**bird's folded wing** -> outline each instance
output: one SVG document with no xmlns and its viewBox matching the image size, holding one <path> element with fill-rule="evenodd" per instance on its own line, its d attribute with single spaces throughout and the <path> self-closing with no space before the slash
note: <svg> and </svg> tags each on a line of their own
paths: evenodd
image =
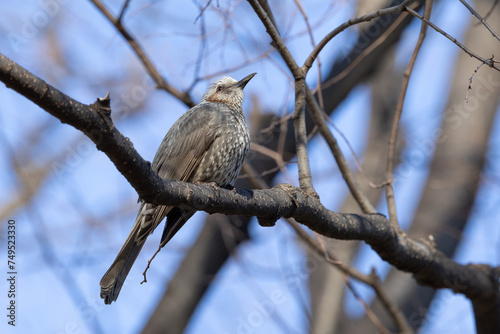
<svg viewBox="0 0 500 334">
<path fill-rule="evenodd" d="M 192 181 L 191 178 L 194 173 L 218 135 L 220 112 L 214 107 L 219 104 L 209 103 L 203 103 L 192 108 L 180 118 L 174 124 L 163 140 L 152 163 L 152 168 L 157 171 L 162 178 L 186 181 Z"/>
<path fill-rule="evenodd" d="M 207 103 L 195 106 L 178 119 L 171 128 L 163 140 L 153 160 L 152 167 L 163 178 L 184 181 L 193 181 L 192 178 L 198 166 L 217 137 L 220 121 L 220 117 L 213 103 Z M 155 209 L 148 215 L 143 216 L 140 222 L 140 227 L 136 237 L 136 242 L 143 242 L 148 235 L 154 231 L 159 224 L 172 209 L 170 206 L 158 205 L 160 206 L 150 206 Z"/>
</svg>

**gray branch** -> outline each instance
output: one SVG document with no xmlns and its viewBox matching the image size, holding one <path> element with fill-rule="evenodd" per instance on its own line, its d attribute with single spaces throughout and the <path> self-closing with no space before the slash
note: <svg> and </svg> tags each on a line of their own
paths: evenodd
<svg viewBox="0 0 500 334">
<path fill-rule="evenodd" d="M 85 105 L 71 98 L 43 81 L 5 56 L 0 54 L 0 79 L 8 87 L 26 97 L 58 119 L 80 130 L 94 142 L 99 150 L 103 151 L 115 165 L 118 170 L 145 201 L 160 204 L 187 207 L 212 213 L 222 213 L 230 215 L 256 216 L 261 225 L 271 226 L 281 217 L 292 218 L 324 236 L 346 240 L 363 240 L 375 250 L 381 258 L 400 270 L 412 273 L 418 283 L 437 288 L 448 288 L 467 297 L 472 301 L 478 326 L 479 332 L 492 332 L 500 327 L 498 288 L 500 271 L 488 265 L 461 265 L 454 262 L 437 250 L 431 241 L 412 239 L 396 227 L 390 225 L 386 217 L 378 214 L 369 214 L 361 215 L 336 213 L 325 208 L 318 199 L 291 185 L 282 184 L 266 190 L 229 190 L 171 180 L 163 180 L 151 169 L 150 164 L 139 155 L 128 138 L 124 137 L 115 127 L 111 119 L 110 99 L 108 95 L 91 105 Z"/>
</svg>

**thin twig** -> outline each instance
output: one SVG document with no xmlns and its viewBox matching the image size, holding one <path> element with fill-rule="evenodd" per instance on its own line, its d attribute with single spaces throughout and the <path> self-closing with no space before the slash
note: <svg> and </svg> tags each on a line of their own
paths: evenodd
<svg viewBox="0 0 500 334">
<path fill-rule="evenodd" d="M 196 23 L 198 19 L 202 17 L 204 12 L 205 12 L 205 11 L 210 5 L 212 1 L 213 0 L 208 0 L 210 1 L 207 1 L 206 5 L 202 7 L 201 6 L 200 4 L 200 12 L 199 14 L 195 19 L 194 23 Z"/>
<path fill-rule="evenodd" d="M 250 150 L 260 153 L 274 160 L 275 161 L 277 166 L 286 179 L 291 179 L 288 175 L 288 173 L 286 169 L 286 163 L 283 159 L 283 155 L 275 151 L 254 142 L 250 142 Z"/>
<path fill-rule="evenodd" d="M 427 31 L 427 26 L 426 22 L 422 22 L 419 37 L 408 65 L 403 75 L 403 80 L 394 118 L 388 147 L 386 176 L 386 180 L 389 181 L 386 186 L 386 199 L 388 210 L 390 223 L 395 227 L 399 226 L 398 222 L 396 206 L 394 194 L 393 181 L 394 156 L 399 123 L 402 115 L 405 98 L 410 78 L 414 65 Z M 430 17 L 433 0 L 425 0 L 424 14 L 426 18 Z"/>
<path fill-rule="evenodd" d="M 472 75 L 469 79 L 469 83 L 466 94 L 465 98 L 465 102 L 468 103 L 468 97 L 469 93 L 472 88 L 472 84 L 473 78 L 478 71 L 485 63 L 481 63 L 474 71 Z M 498 63 L 498 61 L 493 60 L 494 56 L 493 54 L 492 57 L 487 59 L 490 61 L 492 61 Z"/>
<path fill-rule="evenodd" d="M 307 149 L 307 139 L 305 119 L 306 82 L 304 78 L 295 81 L 295 110 L 293 115 L 296 144 L 296 154 L 298 163 L 299 183 L 301 188 L 307 191 L 311 191 L 315 193 L 313 186 Z"/>
<path fill-rule="evenodd" d="M 464 0 L 459 0 L 471 13 L 473 15 L 478 19 L 480 23 L 484 25 L 489 32 L 498 40 L 500 41 L 500 37 L 491 27 L 485 20 L 482 16 L 478 14 L 476 10 L 472 7 Z"/>
<path fill-rule="evenodd" d="M 298 66 L 290 52 L 286 46 L 277 29 L 270 17 L 257 0 L 248 0 L 248 1 L 264 25 L 268 33 L 272 40 L 274 45 L 278 51 L 295 78 L 304 77 L 304 73 Z"/>
<path fill-rule="evenodd" d="M 499 0 L 495 0 L 495 1 L 484 17 L 484 20 L 487 20 L 492 13 L 499 2 Z M 477 23 L 478 25 L 482 23 L 479 23 L 481 22 Z"/>
<path fill-rule="evenodd" d="M 117 19 L 117 23 L 120 24 L 121 24 L 123 17 L 125 13 L 128 8 L 130 1 L 131 0 L 126 0 Z"/>
<path fill-rule="evenodd" d="M 153 255 L 147 262 L 148 262 L 146 267 L 142 274 L 143 274 L 143 281 L 140 282 L 140 284 L 147 283 L 147 279 L 146 274 L 149 269 L 151 264 L 153 260 L 160 251 L 163 246 L 161 245 L 160 245 L 157 250 Z"/>
<path fill-rule="evenodd" d="M 314 238 L 301 227 L 295 220 L 288 218 L 286 221 L 296 232 L 301 239 L 310 247 L 317 252 L 330 263 L 346 275 L 351 277 L 373 288 L 376 294 L 391 316 L 393 318 L 401 333 L 412 333 L 411 328 L 402 313 L 390 299 L 384 289 L 381 281 L 377 274 L 373 271 L 370 275 L 363 274 L 354 268 L 347 265 L 340 261 L 325 247 L 322 236 L 320 236 L 315 232 L 319 239 Z M 261 189 L 265 189 L 269 187 L 262 177 L 254 169 L 250 163 L 244 163 L 242 171 L 251 176 L 251 181 L 254 188 Z M 366 303 L 362 303 L 368 315 L 371 310 Z M 348 288 L 355 294 L 352 285 L 346 280 Z M 370 316 L 371 321 L 378 318 L 373 314 L 371 314 L 375 317 Z"/>
<path fill-rule="evenodd" d="M 373 270 L 370 275 L 366 275 L 337 259 L 325 246 L 323 241 L 321 240 L 322 236 L 321 235 L 319 240 L 314 238 L 308 233 L 297 223 L 292 219 L 286 219 L 290 226 L 294 229 L 301 239 L 307 243 L 312 249 L 316 251 L 330 263 L 346 275 L 355 279 L 373 288 L 377 296 L 382 302 L 391 316 L 392 316 L 401 333 L 413 333 L 406 319 L 399 309 L 395 306 L 386 293 L 378 276 Z M 378 318 L 371 312 L 370 320 L 376 324 Z M 362 303 L 368 316 L 371 310 L 368 305 Z M 349 288 L 356 297 L 356 293 L 348 281 L 346 282 Z M 358 300 L 362 300 L 361 298 L 357 298 Z"/>
<path fill-rule="evenodd" d="M 335 126 L 335 125 L 330 119 L 327 114 L 323 110 L 323 116 L 326 121 L 333 127 L 335 131 L 337 131 L 344 141 L 348 147 L 355 161 L 357 167 L 361 175 L 365 181 L 371 188 L 375 189 L 379 189 L 386 186 L 385 185 L 389 182 L 386 180 L 378 184 L 376 184 L 370 180 L 366 174 L 362 165 L 354 149 L 348 139 L 342 131 Z"/>
<path fill-rule="evenodd" d="M 113 17 L 113 16 L 100 0 L 90 0 L 102 13 L 116 28 L 129 44 L 140 60 L 148 73 L 155 82 L 158 88 L 166 91 L 184 103 L 187 107 L 192 107 L 195 105 L 188 93 L 180 91 L 168 83 L 162 75 L 158 71 L 143 49 L 139 44 L 125 28 L 121 22 Z"/>
<path fill-rule="evenodd" d="M 324 37 L 313 50 L 308 57 L 301 68 L 307 73 L 310 68 L 317 57 L 324 47 L 337 35 L 349 27 L 355 24 L 372 20 L 373 19 L 385 15 L 400 12 L 407 6 L 415 0 L 407 0 L 398 5 L 383 9 L 377 11 L 357 18 L 351 19 L 345 22 L 333 30 Z"/>
<path fill-rule="evenodd" d="M 295 80 L 295 110 L 293 116 L 296 141 L 296 154 L 298 162 L 299 172 L 299 183 L 301 188 L 315 194 L 312 182 L 307 149 L 307 138 L 305 122 L 305 72 L 298 66 L 279 33 L 275 25 L 272 21 L 268 12 L 264 10 L 258 0 L 248 0 L 251 5 L 263 23 L 276 48 L 293 75 Z"/>
<path fill-rule="evenodd" d="M 405 11 L 416 17 L 447 38 L 455 44 L 470 56 L 482 62 L 490 67 L 500 71 L 499 67 L 495 66 L 496 61 L 488 59 L 482 57 L 470 50 L 456 39 L 444 31 L 424 17 L 412 9 L 406 6 Z"/>
<path fill-rule="evenodd" d="M 306 13 L 300 1 L 301 0 L 294 0 L 298 8 L 304 19 L 309 36 L 313 48 L 317 47 L 314 38 L 313 32 Z M 320 59 L 319 54 L 317 58 L 318 68 L 318 78 L 317 82 L 318 98 L 318 102 L 321 109 L 324 110 L 324 103 L 322 89 L 322 77 L 321 68 L 322 68 Z"/>
<path fill-rule="evenodd" d="M 376 210 L 357 182 L 349 167 L 347 162 L 335 138 L 329 129 L 324 119 L 323 114 L 312 93 L 308 87 L 306 87 L 306 101 L 312 116 L 321 134 L 326 141 L 335 159 L 342 175 L 353 196 L 361 208 L 365 213 L 376 213 Z"/>
</svg>

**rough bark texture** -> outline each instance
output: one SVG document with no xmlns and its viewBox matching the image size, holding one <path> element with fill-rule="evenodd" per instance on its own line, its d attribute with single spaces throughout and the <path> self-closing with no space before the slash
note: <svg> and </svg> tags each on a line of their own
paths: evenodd
<svg viewBox="0 0 500 334">
<path fill-rule="evenodd" d="M 385 157 L 387 150 L 387 146 L 392 118 L 397 102 L 398 90 L 401 84 L 401 75 L 393 71 L 394 61 L 392 55 L 387 55 L 370 80 L 370 85 L 373 91 L 372 96 L 372 105 L 371 118 L 368 138 L 362 161 L 362 168 L 368 179 L 375 183 L 383 182 L 385 170 Z M 334 333 L 338 324 L 345 316 L 343 305 L 345 293 L 345 275 L 329 263 L 325 261 L 318 263 L 317 269 L 311 272 L 309 288 L 310 290 L 312 314 L 311 333 L 321 334 L 330 332 Z M 351 262 L 359 249 L 360 243 L 350 241 L 324 240 L 339 260 L 347 264 Z M 359 183 L 372 203 L 378 203 L 383 193 L 383 188 L 373 188 L 358 174 Z M 359 206 L 353 197 L 349 194 L 340 212 L 361 213 Z M 404 145 L 399 145 L 399 152 Z M 308 249 L 310 255 L 314 250 Z M 323 312 L 326 308 L 330 312 Z"/>
<path fill-rule="evenodd" d="M 342 214 L 326 209 L 317 197 L 292 186 L 282 184 L 266 190 L 234 190 L 218 189 L 208 186 L 161 179 L 135 150 L 129 140 L 116 129 L 112 121 L 109 95 L 90 105 L 85 105 L 74 100 L 44 82 L 2 55 L 0 55 L 0 80 L 62 121 L 80 130 L 94 142 L 99 150 L 103 151 L 142 198 L 151 203 L 177 206 L 230 215 L 256 216 L 262 226 L 272 226 L 280 217 L 293 218 L 323 236 L 344 240 L 364 240 L 383 259 L 399 270 L 410 273 L 419 284 L 437 288 L 446 288 L 464 295 L 471 300 L 475 313 L 478 331 L 482 333 L 500 331 L 500 307 L 498 286 L 499 270 L 486 265 L 459 265 L 434 247 L 434 243 L 427 239 L 427 228 L 422 239 L 409 237 L 398 228 L 391 225 L 384 216 L 375 214 Z M 433 216 L 424 216 L 419 219 L 434 226 L 442 220 L 455 228 L 463 228 L 478 186 L 479 173 L 484 163 L 484 156 L 493 114 L 484 110 L 479 117 L 467 108 L 456 111 L 455 107 L 443 120 L 443 131 L 435 141 L 446 149 L 437 148 L 432 168 L 437 172 L 429 181 L 429 197 L 437 195 L 437 199 L 458 195 L 456 201 L 445 202 L 452 215 L 442 214 L 437 208 Z M 246 228 L 247 221 L 237 226 L 244 231 L 235 238 L 234 244 L 222 250 L 214 248 L 224 243 L 220 233 L 206 232 L 199 236 L 206 246 L 190 250 L 189 262 L 181 265 L 183 272 L 193 276 L 192 284 L 182 284 L 173 280 L 162 304 L 166 312 L 176 304 L 185 317 L 176 328 L 164 322 L 152 322 L 149 328 L 154 332 L 161 328 L 182 331 L 212 278 L 238 243 L 247 238 Z M 332 96 L 327 109 L 331 112 L 352 88 L 372 71 L 378 59 L 399 36 L 399 27 L 394 34 L 383 35 L 382 42 L 363 56 L 363 61 L 357 62 L 348 57 L 335 66 L 329 79 L 336 78 L 325 86 L 326 96 Z M 497 73 L 488 72 L 484 77 L 476 75 L 477 84 L 469 96 L 469 103 L 476 102 L 475 106 L 482 109 L 489 98 L 498 104 L 498 88 L 500 81 Z M 295 153 L 293 131 L 286 131 L 287 136 L 284 142 L 284 159 L 290 159 Z M 270 147 L 277 150 L 283 128 L 279 124 L 271 132 Z M 457 241 L 435 235 L 438 245 L 447 253 Z M 276 164 L 258 153 L 253 158 L 262 169 Z M 392 17 L 399 25 L 410 19 L 407 14 Z M 468 138 L 462 133 L 457 136 L 457 129 L 478 138 Z M 207 256 L 209 250 L 216 252 L 215 260 Z M 192 297 L 183 299 L 188 291 Z M 309 121 L 308 132 L 313 127 Z M 362 326 L 355 331 L 365 331 Z M 459 145 L 450 145 L 456 140 Z M 458 154 L 450 157 L 449 152 Z"/>
<path fill-rule="evenodd" d="M 359 37 L 359 41 L 347 55 L 334 64 L 331 71 L 324 81 L 327 85 L 323 90 L 323 95 L 325 99 L 325 111 L 331 115 L 336 108 L 356 85 L 370 77 L 371 73 L 378 67 L 380 62 L 387 54 L 391 46 L 397 42 L 402 32 L 411 21 L 412 17 L 405 13 L 401 15 L 391 15 L 374 23 L 377 28 L 375 33 L 364 34 Z M 279 151 L 279 143 L 283 140 L 283 160 L 288 162 L 295 154 L 295 139 L 293 131 L 292 119 L 283 125 L 278 124 L 271 130 L 261 134 L 253 140 L 275 151 Z M 276 163 L 268 157 L 258 153 L 252 154 L 247 159 L 254 167 L 257 173 L 262 173 L 276 167 Z M 175 286 L 177 281 L 184 281 L 184 276 L 177 273 L 171 280 L 168 288 Z M 308 133 L 312 130 L 314 124 L 309 113 L 306 113 L 306 123 Z M 195 242 L 194 247 L 207 247 L 205 252 L 214 247 L 225 247 L 220 244 L 211 246 L 207 244 Z M 171 323 L 178 320 L 168 316 L 162 318 L 165 328 L 169 328 Z M 203 296 L 204 290 L 195 290 L 200 292 L 198 299 L 194 298 L 190 300 L 197 305 Z M 264 175 L 264 179 L 270 182 L 278 172 Z M 201 275 L 197 281 L 207 284 L 211 283 L 202 278 L 207 276 L 202 273 L 197 273 Z M 197 260 L 188 255 L 182 261 L 191 263 Z M 217 229 L 216 225 L 207 223 L 207 229 Z M 260 129 L 269 127 L 269 123 L 263 122 Z M 245 227 L 248 223 L 249 219 L 241 217 Z M 178 305 L 177 299 L 171 299 L 170 304 Z M 237 182 L 236 187 L 249 186 Z M 223 261 L 214 258 L 213 260 L 222 265 Z M 155 314 L 166 314 L 162 311 L 158 310 Z M 186 311 L 195 309 L 190 305 Z M 392 4 L 396 4 L 402 1 L 393 1 Z M 162 301 L 159 305 L 166 305 Z"/>
<path fill-rule="evenodd" d="M 434 236 L 438 248 L 448 257 L 452 257 L 461 239 L 461 234 L 471 213 L 485 160 L 492 125 L 495 117 L 500 95 L 500 74 L 496 71 L 480 70 L 473 78 L 472 88 L 469 92 L 469 103 L 465 102 L 466 89 L 470 78 L 479 64 L 465 53 L 460 51 L 455 68 L 454 77 L 440 131 L 425 146 L 429 153 L 435 147 L 430 173 L 417 210 L 409 232 L 410 236 L 421 237 Z M 390 288 L 390 295 L 409 320 L 412 327 L 418 329 L 425 319 L 426 312 L 435 295 L 435 289 L 417 284 L 410 275 L 392 269 L 384 285 Z M 484 55 L 498 54 L 500 49 L 497 42 L 493 41 L 491 34 L 482 26 L 475 25 L 476 20 L 471 20 L 465 40 L 467 46 Z M 344 322 L 341 331 L 357 330 L 370 332 L 374 328 L 369 319 L 365 318 L 360 322 Z M 488 0 L 475 1 L 478 13 L 485 13 L 491 8 L 492 2 Z M 381 305 L 375 301 L 374 307 L 387 326 L 392 326 Z M 492 19 L 490 23 L 495 31 L 500 31 L 500 21 Z M 497 18 L 500 13 L 498 5 L 492 16 Z M 498 312 L 496 307 L 489 311 Z"/>
</svg>

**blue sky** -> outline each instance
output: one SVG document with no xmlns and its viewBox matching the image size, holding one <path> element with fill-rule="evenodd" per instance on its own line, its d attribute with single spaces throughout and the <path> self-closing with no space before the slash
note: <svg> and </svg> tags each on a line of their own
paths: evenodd
<svg viewBox="0 0 500 334">
<path fill-rule="evenodd" d="M 8 158 L 12 149 L 25 149 L 33 160 L 20 157 L 20 162 L 44 166 L 49 162 L 50 175 L 27 206 L 15 212 L 18 245 L 18 332 L 65 333 L 138 333 L 144 325 L 181 260 L 202 226 L 205 214 L 199 212 L 158 256 L 149 272 L 147 284 L 139 284 L 145 264 L 157 247 L 158 233 L 152 236 L 129 275 L 117 303 L 106 307 L 99 298 L 99 280 L 113 259 L 129 231 L 137 210 L 137 195 L 108 159 L 75 129 L 61 123 L 23 97 L 8 89 L 2 84 L 0 88 L 0 122 L 3 126 L 0 135 L 0 203 L 8 203 L 18 191 L 18 182 Z M 111 91 L 113 115 L 117 128 L 134 143 L 135 147 L 144 158 L 151 160 L 168 128 L 188 108 L 164 92 L 153 89 L 146 73 L 129 47 L 91 3 L 84 2 L 26 0 L 22 2 L 3 2 L 0 24 L 0 51 L 32 72 L 80 102 L 89 103 Z M 286 67 L 275 52 L 267 59 L 258 59 L 259 55 L 269 49 L 269 40 L 261 41 L 265 30 L 246 3 L 233 2 L 233 16 L 226 12 L 228 1 L 218 1 L 220 11 L 208 10 L 200 20 L 195 1 L 133 1 L 124 23 L 141 42 L 163 76 L 181 89 L 189 87 L 196 76 L 196 63 L 200 54 L 200 23 L 204 20 L 208 38 L 199 76 L 211 76 L 249 61 L 247 65 L 227 73 L 237 79 L 253 72 L 259 73 L 246 88 L 245 111 L 251 110 L 251 96 L 257 96 L 261 106 L 280 115 L 289 111 L 293 96 Z M 253 241 L 242 246 L 217 277 L 187 329 L 187 333 L 236 333 L 240 327 L 252 323 L 254 333 L 307 332 L 308 324 L 305 312 L 309 307 L 304 253 L 295 240 L 295 234 L 281 221 L 274 228 L 263 228 L 254 223 L 251 227 Z M 441 115 L 458 48 L 442 36 L 430 30 L 418 59 L 410 84 L 402 120 L 407 136 L 406 157 L 421 149 L 420 143 L 431 136 L 440 123 Z M 496 175 L 498 163 L 499 126 L 496 121 L 490 146 L 488 174 L 491 178 L 483 182 L 474 212 L 455 259 L 461 263 L 478 262 L 498 265 L 500 230 L 492 223 L 499 215 Z M 369 118 L 370 88 L 360 84 L 340 106 L 333 120 L 360 156 L 363 152 Z M 443 290 L 431 307 L 423 333 L 441 333 L 444 329 L 471 332 L 474 327 L 470 304 L 462 297 Z M 333 158 L 325 153 L 326 143 L 318 137 L 310 145 L 311 166 L 315 175 L 333 174 L 313 181 L 326 206 L 334 210 L 339 208 L 347 191 L 339 174 L 333 169 Z M 396 182 L 396 198 L 402 225 L 410 224 L 433 152 L 427 152 L 422 162 L 411 166 L 411 173 Z M 301 64 L 312 48 L 295 6 L 273 3 L 279 25 L 293 55 Z M 305 6 L 315 30 L 316 43 L 326 33 L 353 15 L 354 9 L 351 2 L 312 1 Z M 456 38 L 462 39 L 468 14 L 457 2 L 443 0 L 434 9 L 433 21 Z M 342 55 L 351 43 L 355 32 L 349 30 L 332 40 L 321 55 L 325 74 L 333 56 Z M 419 23 L 415 21 L 398 44 L 397 67 L 406 66 L 416 41 Z M 374 265 L 382 275 L 389 268 L 366 246 L 355 262 L 360 271 L 369 272 Z M 346 302 L 350 314 L 358 316 L 362 308 L 348 293 Z M 207 86 L 206 80 L 195 84 L 192 97 L 198 102 Z M 291 164 L 286 182 L 297 184 L 296 166 Z M 312 68 L 307 80 L 313 87 L 317 79 L 317 67 Z M 113 12 L 118 13 L 122 1 L 107 1 Z M 266 314 L 262 314 L 262 306 L 270 302 L 277 306 Z M 353 159 L 343 141 L 339 138 L 344 152 L 354 167 Z M 358 284 L 358 289 L 369 299 L 372 293 Z M 14 332 L 2 321 L 0 332 Z M 287 284 L 284 277 L 294 276 L 296 284 Z M 41 129 L 33 139 L 25 137 L 35 129 Z M 225 22 L 234 25 L 234 31 L 223 28 Z M 379 203 L 378 209 L 385 214 L 385 203 Z M 2 279 L 1 291 L 7 289 Z M 5 250 L 3 237 L 0 249 Z"/>
</svg>

